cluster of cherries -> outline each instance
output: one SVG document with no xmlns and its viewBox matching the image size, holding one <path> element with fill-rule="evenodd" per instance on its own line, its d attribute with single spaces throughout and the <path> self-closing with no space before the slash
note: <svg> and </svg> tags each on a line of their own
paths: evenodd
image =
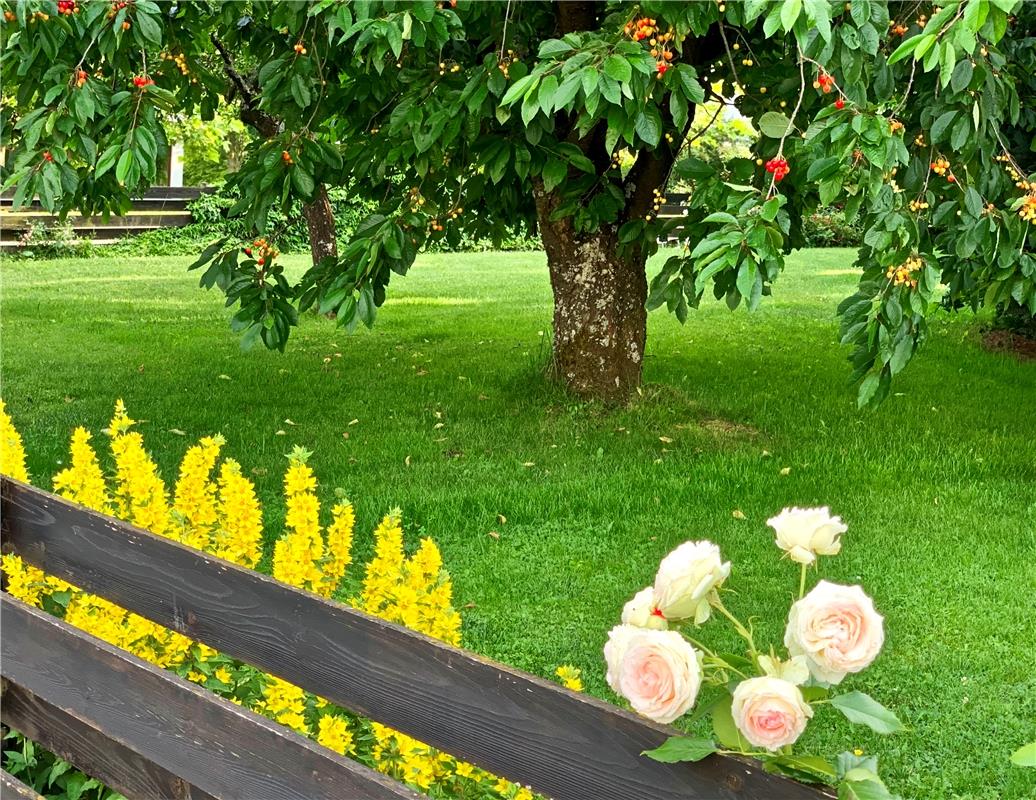
<svg viewBox="0 0 1036 800">
<path fill-rule="evenodd" d="M 79 12 L 79 6 L 76 0 L 58 0 L 57 7 L 59 14 L 66 15 L 71 15 Z"/>
<path fill-rule="evenodd" d="M 148 77 L 142 76 L 134 76 L 132 80 L 133 84 L 136 88 L 143 88 L 150 85 L 154 85 L 154 80 Z"/>
<path fill-rule="evenodd" d="M 258 238 L 250 245 L 242 249 L 246 256 L 251 257 L 255 254 L 256 263 L 260 266 L 270 263 L 279 255 L 279 252 L 271 246 L 265 238 Z"/>
<path fill-rule="evenodd" d="M 791 171 L 787 159 L 782 158 L 773 158 L 766 162 L 765 167 L 766 171 L 773 174 L 775 182 L 779 182 L 785 178 Z"/>
<path fill-rule="evenodd" d="M 9 22 L 13 22 L 16 20 L 16 16 L 13 11 L 8 10 L 4 10 L 3 14 L 5 21 Z"/>
<path fill-rule="evenodd" d="M 48 151 L 44 151 L 42 155 L 43 159 L 47 162 L 51 162 L 54 160 L 52 154 Z"/>
<path fill-rule="evenodd" d="M 639 42 L 646 40 L 651 47 L 651 56 L 656 59 L 656 78 L 662 78 L 671 66 L 670 62 L 674 56 L 669 44 L 675 35 L 672 27 L 666 33 L 661 33 L 654 18 L 643 17 L 638 19 L 627 22 L 624 27 L 624 33 L 634 41 Z"/>
<path fill-rule="evenodd" d="M 657 20 L 647 17 L 643 17 L 635 21 L 631 20 L 624 27 L 624 32 L 633 40 L 639 42 L 645 39 L 650 39 L 657 31 Z"/>
<path fill-rule="evenodd" d="M 930 167 L 932 171 L 941 176 L 945 176 L 947 181 L 951 183 L 955 183 L 956 179 L 950 168 L 950 163 L 945 159 L 940 157 L 935 161 L 930 163 Z"/>
<path fill-rule="evenodd" d="M 922 260 L 916 256 L 908 258 L 903 264 L 897 266 L 893 265 L 889 267 L 886 273 L 886 278 L 897 286 L 905 285 L 911 288 L 917 288 L 917 281 L 915 274 L 922 268 L 923 264 Z"/>
<path fill-rule="evenodd" d="M 290 166 L 294 164 L 293 158 L 288 150 L 282 150 L 282 161 L 286 164 L 284 165 Z"/>
<path fill-rule="evenodd" d="M 822 90 L 825 94 L 829 94 L 835 87 L 835 81 L 834 77 L 827 73 L 822 71 L 813 83 L 813 88 Z"/>
<path fill-rule="evenodd" d="M 88 77 L 88 73 L 85 70 L 79 69 L 76 72 L 76 84 L 77 88 L 81 88 L 86 82 Z"/>
</svg>

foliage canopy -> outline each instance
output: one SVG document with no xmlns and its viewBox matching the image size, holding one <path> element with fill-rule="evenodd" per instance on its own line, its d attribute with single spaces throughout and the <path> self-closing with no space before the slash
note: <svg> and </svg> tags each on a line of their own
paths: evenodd
<svg viewBox="0 0 1036 800">
<path fill-rule="evenodd" d="M 652 279 L 647 306 L 666 307 L 683 320 L 708 291 L 732 307 L 756 308 L 780 273 L 786 253 L 802 243 L 801 218 L 819 204 L 842 204 L 864 229 L 859 290 L 838 307 L 863 405 L 881 400 L 927 335 L 926 318 L 939 304 L 1021 308 L 1036 316 L 1036 261 L 1028 234 L 1035 211 L 1032 98 L 1036 62 L 1036 5 L 1012 0 L 948 0 L 944 3 L 806 0 L 726 2 L 474 2 L 470 0 L 317 0 L 295 3 L 78 0 L 76 4 L 25 0 L 7 4 L 2 36 L 7 186 L 15 186 L 16 204 L 36 196 L 50 210 L 121 211 L 155 176 L 166 114 L 214 113 L 222 97 L 236 98 L 277 123 L 274 135 L 256 140 L 232 181 L 242 193 L 235 211 L 273 243 L 269 212 L 312 197 L 324 185 L 341 185 L 380 204 L 336 257 L 323 259 L 294 286 L 268 252 L 221 241 L 202 254 L 203 285 L 224 290 L 246 341 L 283 349 L 301 310 L 334 311 L 343 325 L 371 324 L 393 273 L 405 274 L 428 240 L 503 236 L 516 222 L 541 227 L 562 218 L 582 238 L 613 230 L 623 254 L 641 259 L 655 249 L 657 237 L 676 229 L 690 244 Z M 735 105 L 759 132 L 751 158 L 732 158 L 721 167 L 679 153 L 699 107 L 710 96 Z M 694 186 L 690 214 L 681 220 L 661 221 L 654 215 L 668 180 L 673 176 Z M 549 219 L 537 218 L 536 195 L 552 197 Z M 632 165 L 621 167 L 620 151 L 634 154 Z"/>
</svg>

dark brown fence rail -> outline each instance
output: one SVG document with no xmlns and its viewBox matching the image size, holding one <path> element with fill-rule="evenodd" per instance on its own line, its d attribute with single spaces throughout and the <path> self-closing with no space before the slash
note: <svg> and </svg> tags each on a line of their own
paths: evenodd
<svg viewBox="0 0 1036 800">
<path fill-rule="evenodd" d="M 4 549 L 58 577 L 350 709 L 558 800 L 814 800 L 825 795 L 815 789 L 766 773 L 754 763 L 716 755 L 694 764 L 661 764 L 639 755 L 675 732 L 617 708 L 291 587 L 6 478 L 0 484 L 0 521 Z M 142 761 L 153 765 L 144 785 L 129 787 L 128 796 L 157 796 L 147 786 L 179 786 L 182 792 L 164 797 L 319 798 L 412 797 L 405 789 L 282 728 L 7 597 L 3 603 L 3 675 L 10 684 L 3 707 L 5 722 L 31 736 L 52 730 L 53 748 L 74 763 L 93 766 L 113 751 L 121 754 L 107 776 L 95 768 L 98 777 L 120 786 L 111 773 Z"/>
<path fill-rule="evenodd" d="M 0 770 L 0 796 L 6 800 L 43 800 L 42 796 L 5 771 Z"/>
</svg>

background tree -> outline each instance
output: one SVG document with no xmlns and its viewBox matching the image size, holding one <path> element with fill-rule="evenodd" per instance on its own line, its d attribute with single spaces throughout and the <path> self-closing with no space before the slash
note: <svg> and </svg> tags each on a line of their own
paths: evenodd
<svg viewBox="0 0 1036 800">
<path fill-rule="evenodd" d="M 682 320 L 708 290 L 731 306 L 757 306 L 781 271 L 785 254 L 801 243 L 801 218 L 819 203 L 841 202 L 865 230 L 859 291 L 840 306 L 844 342 L 851 343 L 860 404 L 879 401 L 927 335 L 926 317 L 940 302 L 1019 307 L 1036 315 L 1036 267 L 1027 233 L 1036 212 L 1036 194 L 1000 131 L 1033 123 L 1022 115 L 1017 76 L 1004 54 L 1017 50 L 1012 13 L 1031 14 L 1018 0 L 949 0 L 945 3 L 805 0 L 686 3 L 401 1 L 274 3 L 188 1 L 161 7 L 147 0 L 24 0 L 9 8 L 3 34 L 5 92 L 14 90 L 15 116 L 5 128 L 13 155 L 7 179 L 21 202 L 35 194 L 52 210 L 123 208 L 154 176 L 162 113 L 212 112 L 229 78 L 250 113 L 277 121 L 255 144 L 233 181 L 243 196 L 235 210 L 262 232 L 271 208 L 320 199 L 323 185 L 342 185 L 381 204 L 340 253 L 321 258 L 296 286 L 287 282 L 272 250 L 218 242 L 201 257 L 203 286 L 219 285 L 239 307 L 232 325 L 271 347 L 283 348 L 300 310 L 335 311 L 342 325 L 371 324 L 393 273 L 405 274 L 428 239 L 502 235 L 510 223 L 537 225 L 546 251 L 555 301 L 552 371 L 578 394 L 621 400 L 640 383 L 648 307 L 666 306 Z M 752 158 L 733 158 L 721 168 L 679 153 L 700 105 L 709 97 L 736 105 L 760 133 Z M 692 211 L 683 221 L 659 221 L 654 214 L 672 174 L 693 184 Z M 667 261 L 648 289 L 645 265 L 659 235 L 678 227 L 691 247 Z M 158 68 L 161 52 L 182 57 L 192 73 Z M 234 80 L 234 59 L 257 65 L 254 82 Z M 617 166 L 621 149 L 636 155 L 629 167 Z"/>
</svg>

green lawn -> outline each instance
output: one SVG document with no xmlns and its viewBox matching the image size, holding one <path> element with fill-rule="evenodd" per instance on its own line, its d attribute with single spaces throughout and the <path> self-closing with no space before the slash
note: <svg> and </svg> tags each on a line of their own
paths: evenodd
<svg viewBox="0 0 1036 800">
<path fill-rule="evenodd" d="M 785 505 L 829 504 L 849 523 L 842 556 L 822 562 L 823 577 L 863 584 L 886 617 L 887 645 L 876 666 L 848 683 L 885 701 L 910 725 L 910 733 L 882 739 L 820 711 L 806 744 L 830 752 L 855 746 L 880 754 L 891 787 L 916 800 L 1036 797 L 1036 773 L 1009 766 L 1008 754 L 1036 734 L 1036 365 L 982 351 L 972 316 L 939 317 L 928 346 L 895 385 L 895 395 L 876 413 L 856 412 L 844 350 L 837 343 L 835 306 L 853 287 L 850 251 L 828 250 L 795 255 L 772 298 L 754 315 L 710 303 L 682 326 L 661 312 L 651 318 L 643 396 L 628 410 L 613 412 L 572 402 L 543 383 L 552 305 L 543 255 L 536 253 L 427 256 L 394 287 L 373 331 L 349 336 L 322 318 L 308 317 L 283 354 L 240 351 L 219 297 L 198 289 L 185 259 L 114 259 L 3 264 L 3 394 L 30 450 L 30 468 L 41 486 L 59 469 L 73 425 L 103 429 L 118 395 L 124 398 L 169 479 L 190 441 L 219 430 L 228 437 L 227 452 L 255 470 L 271 535 L 280 525 L 279 481 L 291 444 L 307 445 L 324 488 L 342 485 L 358 505 L 358 555 L 367 556 L 375 519 L 393 505 L 440 543 L 465 615 L 465 639 L 470 648 L 544 676 L 565 662 L 584 668 L 590 692 L 607 697 L 600 649 L 626 598 L 650 581 L 659 558 L 684 539 L 711 537 L 733 562 L 731 609 L 756 618 L 764 639 L 778 640 L 798 575 L 774 547 L 764 520 Z M 722 635 L 720 624 L 711 622 L 702 637 Z"/>
</svg>

